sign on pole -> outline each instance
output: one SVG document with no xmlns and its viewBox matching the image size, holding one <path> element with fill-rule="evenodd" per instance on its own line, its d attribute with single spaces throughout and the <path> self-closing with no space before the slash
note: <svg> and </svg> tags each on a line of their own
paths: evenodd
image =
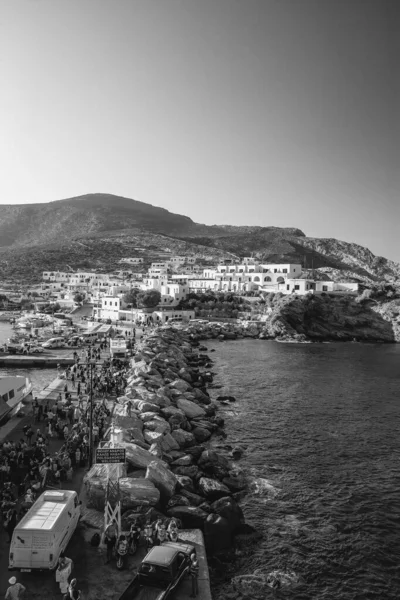
<svg viewBox="0 0 400 600">
<path fill-rule="evenodd" d="M 96 448 L 96 463 L 104 464 L 111 463 L 125 463 L 126 459 L 126 448 Z"/>
</svg>

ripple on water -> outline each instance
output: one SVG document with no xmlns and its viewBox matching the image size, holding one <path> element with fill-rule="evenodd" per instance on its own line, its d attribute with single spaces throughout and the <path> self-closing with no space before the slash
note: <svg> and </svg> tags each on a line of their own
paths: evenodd
<svg viewBox="0 0 400 600">
<path fill-rule="evenodd" d="M 364 345 L 358 344 L 290 345 L 246 340 L 241 342 L 207 343 L 210 348 L 215 347 L 215 383 L 224 386 L 213 395 L 225 394 L 237 397 L 235 408 L 222 406 L 221 413 L 225 418 L 228 441 L 248 445 L 238 465 L 250 473 L 252 479 L 251 492 L 242 502 L 247 520 L 263 533 L 263 539 L 241 566 L 240 573 L 253 573 L 256 568 L 269 572 L 277 569 L 290 569 L 305 581 L 288 595 L 291 599 L 348 600 L 398 600 L 400 596 L 400 513 L 399 368 L 400 346 Z"/>
</svg>

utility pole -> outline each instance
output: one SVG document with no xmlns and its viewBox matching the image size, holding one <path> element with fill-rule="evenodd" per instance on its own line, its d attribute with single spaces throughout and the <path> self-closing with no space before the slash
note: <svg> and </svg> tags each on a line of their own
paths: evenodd
<svg viewBox="0 0 400 600">
<path fill-rule="evenodd" d="M 94 361 L 92 362 L 88 357 L 87 364 L 88 368 L 90 368 L 90 390 L 89 403 L 90 401 L 89 410 L 89 469 L 93 466 L 94 453 L 93 427 L 93 371 L 97 366 L 97 364 L 101 364 L 103 363 L 98 363 Z"/>
</svg>

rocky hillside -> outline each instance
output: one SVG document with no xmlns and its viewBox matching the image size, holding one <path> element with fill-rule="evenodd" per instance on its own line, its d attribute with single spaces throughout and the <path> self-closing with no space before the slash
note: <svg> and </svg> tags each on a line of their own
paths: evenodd
<svg viewBox="0 0 400 600">
<path fill-rule="evenodd" d="M 378 301 L 367 298 L 362 295 L 356 298 L 348 296 L 341 297 L 317 296 L 296 297 L 270 294 L 266 301 L 259 301 L 247 307 L 241 306 L 239 315 L 240 320 L 220 318 L 223 322 L 210 322 L 206 324 L 192 323 L 188 329 L 195 329 L 201 340 L 212 337 L 223 339 L 234 339 L 242 337 L 248 337 L 264 339 L 274 339 L 281 342 L 372 342 L 391 343 L 400 342 L 400 298 Z M 204 317 L 200 305 L 195 307 L 196 315 Z"/>
<path fill-rule="evenodd" d="M 400 264 L 384 258 L 374 256 L 368 249 L 353 243 L 329 239 L 308 238 L 301 230 L 293 228 L 217 225 L 210 226 L 194 223 L 189 217 L 171 213 L 164 209 L 133 200 L 108 194 L 89 194 L 84 196 L 42 204 L 20 205 L 3 205 L 0 210 L 0 277 L 6 279 L 27 278 L 31 281 L 40 271 L 66 267 L 91 269 L 112 267 L 122 258 L 140 254 L 157 259 L 157 249 L 161 254 L 167 248 L 173 253 L 207 256 L 211 262 L 251 255 L 266 262 L 294 262 L 302 264 L 308 276 L 319 279 L 350 280 L 369 284 L 381 280 L 394 281 L 400 278 Z"/>
<path fill-rule="evenodd" d="M 277 338 L 283 341 L 341 341 L 400 342 L 400 299 L 390 300 L 379 302 L 365 298 L 319 296 L 295 297 L 278 295 L 268 301 L 264 309 L 266 320 L 260 331 L 262 338 Z"/>
<path fill-rule="evenodd" d="M 172 213 L 164 209 L 133 200 L 107 194 L 90 194 L 84 196 L 42 204 L 16 205 L 2 205 L 0 213 L 0 247 L 25 247 L 59 242 L 87 236 L 94 233 L 134 228 L 138 228 L 167 233 L 178 233 L 190 231 L 195 225 L 190 218 Z"/>
</svg>

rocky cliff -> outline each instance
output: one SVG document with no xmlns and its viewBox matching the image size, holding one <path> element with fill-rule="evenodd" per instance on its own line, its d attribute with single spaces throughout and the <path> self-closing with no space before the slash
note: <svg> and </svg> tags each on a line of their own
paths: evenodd
<svg viewBox="0 0 400 600">
<path fill-rule="evenodd" d="M 196 326 L 202 335 L 224 339 L 234 339 L 241 336 L 265 339 L 275 339 L 282 342 L 309 342 L 342 341 L 375 342 L 393 343 L 400 342 L 400 299 L 381 301 L 346 296 L 340 297 L 318 296 L 294 297 L 277 294 L 265 303 L 260 303 L 254 307 L 251 319 L 236 323 L 217 324 L 212 322 L 208 325 Z M 243 318 L 248 319 L 248 313 L 243 313 Z"/>
</svg>

